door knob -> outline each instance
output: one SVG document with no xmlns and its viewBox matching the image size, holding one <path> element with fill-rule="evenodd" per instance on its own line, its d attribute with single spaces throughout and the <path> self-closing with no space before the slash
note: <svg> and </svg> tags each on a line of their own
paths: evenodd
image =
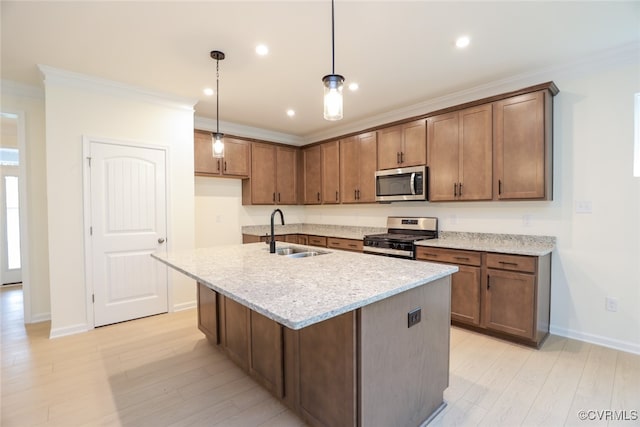
<svg viewBox="0 0 640 427">
<path fill-rule="evenodd" d="M 158 243 L 161 244 L 165 242 L 165 239 L 163 238 L 158 238 Z"/>
</svg>

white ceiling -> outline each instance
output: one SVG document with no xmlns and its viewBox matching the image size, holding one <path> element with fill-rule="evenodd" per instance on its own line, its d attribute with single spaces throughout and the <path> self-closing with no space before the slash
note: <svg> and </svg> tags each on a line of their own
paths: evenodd
<svg viewBox="0 0 640 427">
<path fill-rule="evenodd" d="M 335 72 L 361 84 L 358 92 L 345 94 L 343 121 L 330 123 L 322 119 L 322 76 L 331 73 L 331 1 L 226 1 L 175 2 L 159 1 L 65 2 L 1 1 L 2 79 L 38 86 L 43 85 L 37 63 L 199 101 L 195 115 L 215 119 L 215 97 L 205 97 L 202 89 L 215 86 L 215 61 L 209 57 L 210 50 L 222 50 L 227 58 L 220 62 L 220 120 L 280 132 L 302 138 L 339 126 L 469 88 L 565 63 L 640 41 L 640 1 L 607 2 L 580 1 L 568 2 L 497 2 L 359 1 L 335 0 Z M 471 44 L 465 51 L 454 48 L 455 37 L 465 34 L 471 37 Z M 266 43 L 271 50 L 267 57 L 258 57 L 254 50 L 258 43 Z M 288 107 L 296 111 L 295 118 L 286 117 Z"/>
</svg>

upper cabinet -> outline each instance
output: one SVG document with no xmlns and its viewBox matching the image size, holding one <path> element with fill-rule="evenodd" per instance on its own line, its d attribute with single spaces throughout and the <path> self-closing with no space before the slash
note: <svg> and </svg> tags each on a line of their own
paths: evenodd
<svg viewBox="0 0 640 427">
<path fill-rule="evenodd" d="M 214 158 L 212 152 L 212 141 L 211 132 L 206 131 L 196 130 L 194 133 L 194 170 L 196 175 L 203 176 L 217 176 L 245 178 L 249 176 L 251 145 L 249 142 L 234 138 L 228 137 L 224 138 L 225 149 L 224 158 Z"/>
<path fill-rule="evenodd" d="M 552 97 L 554 93 L 550 90 L 539 91 L 516 96 L 498 101 L 493 104 L 494 150 L 494 172 L 493 176 L 494 198 L 500 200 L 517 199 L 529 199 L 552 200 Z"/>
<path fill-rule="evenodd" d="M 322 191 L 321 158 L 321 148 L 319 144 L 311 147 L 303 149 L 303 161 L 304 179 L 303 204 L 321 204 Z"/>
<path fill-rule="evenodd" d="M 492 200 L 492 104 L 483 105 L 427 118 L 429 182 L 429 201 Z"/>
<path fill-rule="evenodd" d="M 297 204 L 296 174 L 297 170 L 297 149 L 276 145 L 260 143 L 253 143 L 251 158 L 251 179 L 243 181 L 243 204 L 264 204 L 268 205 L 277 204 Z"/>
<path fill-rule="evenodd" d="M 339 167 L 340 161 L 339 140 L 337 140 L 313 146 L 303 149 L 304 191 L 303 190 L 304 204 L 335 204 L 340 202 L 339 179 Z"/>
<path fill-rule="evenodd" d="M 377 161 L 379 170 L 422 165 L 426 165 L 426 128 L 424 119 L 414 121 L 391 127 L 380 129 L 378 133 Z"/>
<path fill-rule="evenodd" d="M 375 202 L 375 177 L 377 153 L 377 135 L 375 131 L 353 136 L 340 141 L 340 183 L 341 199 L 342 203 L 370 203 Z"/>
</svg>

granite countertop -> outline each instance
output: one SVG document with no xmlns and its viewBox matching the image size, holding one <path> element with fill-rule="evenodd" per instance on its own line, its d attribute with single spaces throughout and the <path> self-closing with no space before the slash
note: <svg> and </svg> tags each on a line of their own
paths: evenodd
<svg viewBox="0 0 640 427">
<path fill-rule="evenodd" d="M 274 232 L 277 235 L 294 234 L 302 234 L 362 240 L 365 235 L 387 233 L 387 228 L 354 226 L 331 225 L 315 224 L 292 224 L 290 225 L 275 225 Z M 242 226 L 242 234 L 261 236 L 270 234 L 270 225 L 256 225 L 252 226 Z"/>
<path fill-rule="evenodd" d="M 556 238 L 551 236 L 540 236 L 484 233 L 454 232 L 449 232 L 441 231 L 438 239 L 426 240 L 415 242 L 416 245 L 422 246 L 469 250 L 533 256 L 543 256 L 552 252 L 555 247 Z"/>
<path fill-rule="evenodd" d="M 459 270 L 455 266 L 334 250 L 322 249 L 328 254 L 303 258 L 293 258 L 269 253 L 268 248 L 262 242 L 191 250 L 180 252 L 151 254 L 153 257 L 230 298 L 292 329 L 299 329 L 370 304 L 449 275 Z M 279 243 L 277 247 L 290 247 L 306 248 L 301 245 Z M 308 248 L 315 251 L 319 248 Z"/>
</svg>

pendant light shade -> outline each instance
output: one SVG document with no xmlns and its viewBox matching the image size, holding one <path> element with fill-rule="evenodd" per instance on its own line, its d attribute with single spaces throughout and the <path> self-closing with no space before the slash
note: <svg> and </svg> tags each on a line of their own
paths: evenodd
<svg viewBox="0 0 640 427">
<path fill-rule="evenodd" d="M 345 80 L 343 76 L 335 73 L 335 52 L 334 29 L 334 1 L 332 0 L 331 15 L 332 53 L 332 74 L 327 75 L 322 78 L 324 86 L 324 119 L 331 121 L 341 120 L 343 117 L 343 93 L 342 95 L 344 80 Z"/>
<path fill-rule="evenodd" d="M 211 57 L 216 60 L 216 132 L 212 133 L 212 152 L 214 158 L 224 158 L 224 144 L 223 140 L 224 134 L 219 132 L 219 61 L 225 59 L 225 55 L 223 52 L 214 50 L 209 53 Z"/>
</svg>

